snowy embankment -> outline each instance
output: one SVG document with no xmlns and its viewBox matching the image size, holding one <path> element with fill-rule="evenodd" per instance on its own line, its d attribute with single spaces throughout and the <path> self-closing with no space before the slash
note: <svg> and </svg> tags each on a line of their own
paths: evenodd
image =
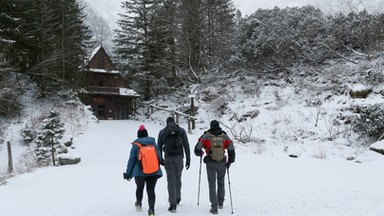
<svg viewBox="0 0 384 216">
<path fill-rule="evenodd" d="M 234 211 L 234 215 L 303 216 L 335 215 L 340 216 L 374 216 L 383 215 L 382 208 L 384 204 L 384 189 L 381 185 L 384 178 L 384 159 L 370 155 L 370 160 L 360 164 L 349 161 L 323 160 L 311 158 L 302 158 L 292 159 L 283 154 L 272 157 L 253 154 L 249 148 L 236 144 L 237 159 L 230 169 L 230 176 Z M 139 213 L 135 211 L 133 206 L 135 199 L 135 183 L 122 180 L 122 174 L 125 168 L 130 147 L 130 143 L 136 136 L 138 126 L 143 122 L 135 121 L 102 121 L 98 124 L 91 124 L 87 132 L 73 140 L 76 146 L 75 154 L 83 159 L 78 165 L 59 167 L 50 167 L 38 170 L 34 172 L 17 176 L 8 180 L 8 184 L 0 187 L 1 215 L 14 216 L 24 215 L 37 216 L 64 216 L 73 215 L 84 216 L 89 215 L 96 216 L 147 215 L 146 194 L 144 198 L 144 211 Z M 202 171 L 200 205 L 197 206 L 199 166 L 199 159 L 192 154 L 192 161 L 191 168 L 183 173 L 182 201 L 177 210 L 177 215 L 209 215 L 208 189 L 204 165 Z M 165 176 L 158 181 L 157 189 L 156 215 L 174 215 L 167 211 L 168 206 Z M 226 185 L 227 192 L 224 209 L 219 211 L 219 215 L 232 215 L 227 180 Z M 145 123 L 150 135 L 156 138 L 161 126 L 149 122 Z M 188 134 L 192 149 L 202 131 L 196 130 L 192 134 Z M 371 151 L 366 154 L 377 154 Z"/>
</svg>

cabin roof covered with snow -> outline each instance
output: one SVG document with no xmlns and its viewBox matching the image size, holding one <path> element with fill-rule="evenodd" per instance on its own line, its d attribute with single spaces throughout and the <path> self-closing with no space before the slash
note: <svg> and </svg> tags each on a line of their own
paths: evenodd
<svg viewBox="0 0 384 216">
<path fill-rule="evenodd" d="M 114 65 L 108 54 L 105 49 L 101 46 L 97 46 L 91 54 L 86 68 L 88 68 L 91 72 L 108 73 L 112 73 L 110 72 L 116 73 Z"/>
</svg>

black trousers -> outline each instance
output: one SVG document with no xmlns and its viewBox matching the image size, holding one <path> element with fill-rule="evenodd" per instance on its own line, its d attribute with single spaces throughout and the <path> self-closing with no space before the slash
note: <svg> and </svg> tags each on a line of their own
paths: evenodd
<svg viewBox="0 0 384 216">
<path fill-rule="evenodd" d="M 150 176 L 146 177 L 135 177 L 135 181 L 137 186 L 136 193 L 136 201 L 141 202 L 142 202 L 143 197 L 143 193 L 145 185 L 146 185 L 146 188 L 148 197 L 148 201 L 149 209 L 154 209 L 156 197 L 155 192 L 155 187 L 157 182 L 158 176 Z"/>
</svg>

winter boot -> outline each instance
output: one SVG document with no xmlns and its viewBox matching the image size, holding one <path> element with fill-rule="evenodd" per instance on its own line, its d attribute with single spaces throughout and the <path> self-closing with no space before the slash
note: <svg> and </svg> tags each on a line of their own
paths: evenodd
<svg viewBox="0 0 384 216">
<path fill-rule="evenodd" d="M 210 210 L 211 213 L 214 214 L 218 214 L 218 210 L 217 207 L 212 207 Z"/>
<path fill-rule="evenodd" d="M 176 211 L 176 204 L 171 204 L 169 208 L 168 207 L 168 211 L 172 212 L 173 213 L 177 212 Z"/>
<path fill-rule="evenodd" d="M 155 216 L 155 214 L 154 209 L 151 209 L 151 207 L 148 211 L 148 216 Z"/>
<path fill-rule="evenodd" d="M 221 209 L 223 209 L 223 201 L 219 200 L 218 204 L 218 208 Z"/>
<path fill-rule="evenodd" d="M 181 200 L 181 198 L 179 198 L 175 201 L 177 201 L 177 204 L 178 206 Z"/>
<path fill-rule="evenodd" d="M 136 211 L 140 212 L 142 209 L 142 203 L 138 201 L 135 202 Z"/>
</svg>

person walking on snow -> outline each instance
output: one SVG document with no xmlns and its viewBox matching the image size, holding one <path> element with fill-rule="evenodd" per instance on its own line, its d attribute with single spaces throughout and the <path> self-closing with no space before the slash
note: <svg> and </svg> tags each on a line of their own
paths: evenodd
<svg viewBox="0 0 384 216">
<path fill-rule="evenodd" d="M 164 165 L 167 175 L 167 179 L 168 199 L 170 206 L 168 210 L 171 212 L 176 212 L 176 206 L 180 203 L 181 199 L 181 189 L 182 183 L 181 179 L 183 167 L 183 161 L 184 155 L 186 158 L 186 162 L 185 166 L 188 171 L 190 164 L 190 149 L 188 140 L 187 135 L 184 129 L 176 124 L 173 117 L 168 117 L 166 121 L 166 127 L 162 129 L 159 133 L 158 138 L 158 145 L 162 156 L 164 151 L 164 161 L 162 161 L 162 165 Z"/>
<path fill-rule="evenodd" d="M 210 124 L 210 129 L 203 134 L 199 139 L 195 147 L 194 152 L 196 156 L 202 157 L 204 153 L 202 149 L 205 149 L 206 156 L 204 158 L 204 162 L 206 165 L 207 175 L 209 187 L 209 198 L 211 203 L 211 207 L 210 212 L 213 214 L 218 214 L 218 208 L 222 209 L 224 201 L 225 193 L 225 181 L 226 167 L 228 170 L 230 166 L 235 160 L 235 151 L 234 146 L 232 141 L 225 132 L 221 129 L 218 120 L 213 120 Z M 225 150 L 227 150 L 228 157 L 225 156 Z M 216 188 L 216 180 L 217 182 L 217 191 Z"/>
<path fill-rule="evenodd" d="M 126 170 L 123 177 L 129 181 L 134 177 L 137 188 L 136 189 L 136 199 L 135 206 L 138 211 L 141 211 L 142 207 L 142 203 L 144 186 L 146 185 L 146 187 L 148 198 L 148 207 L 149 205 L 148 214 L 150 216 L 154 216 L 155 212 L 154 210 L 156 197 L 155 192 L 155 188 L 158 178 L 162 177 L 162 171 L 159 167 L 158 171 L 152 174 L 144 174 L 138 160 L 139 146 L 134 143 L 138 143 L 143 146 L 148 145 L 152 145 L 157 149 L 158 156 L 161 160 L 161 155 L 158 147 L 153 137 L 149 137 L 147 131 L 143 125 L 141 125 L 137 133 L 137 139 L 132 143 L 132 147 L 130 151 L 130 154 Z"/>
</svg>

